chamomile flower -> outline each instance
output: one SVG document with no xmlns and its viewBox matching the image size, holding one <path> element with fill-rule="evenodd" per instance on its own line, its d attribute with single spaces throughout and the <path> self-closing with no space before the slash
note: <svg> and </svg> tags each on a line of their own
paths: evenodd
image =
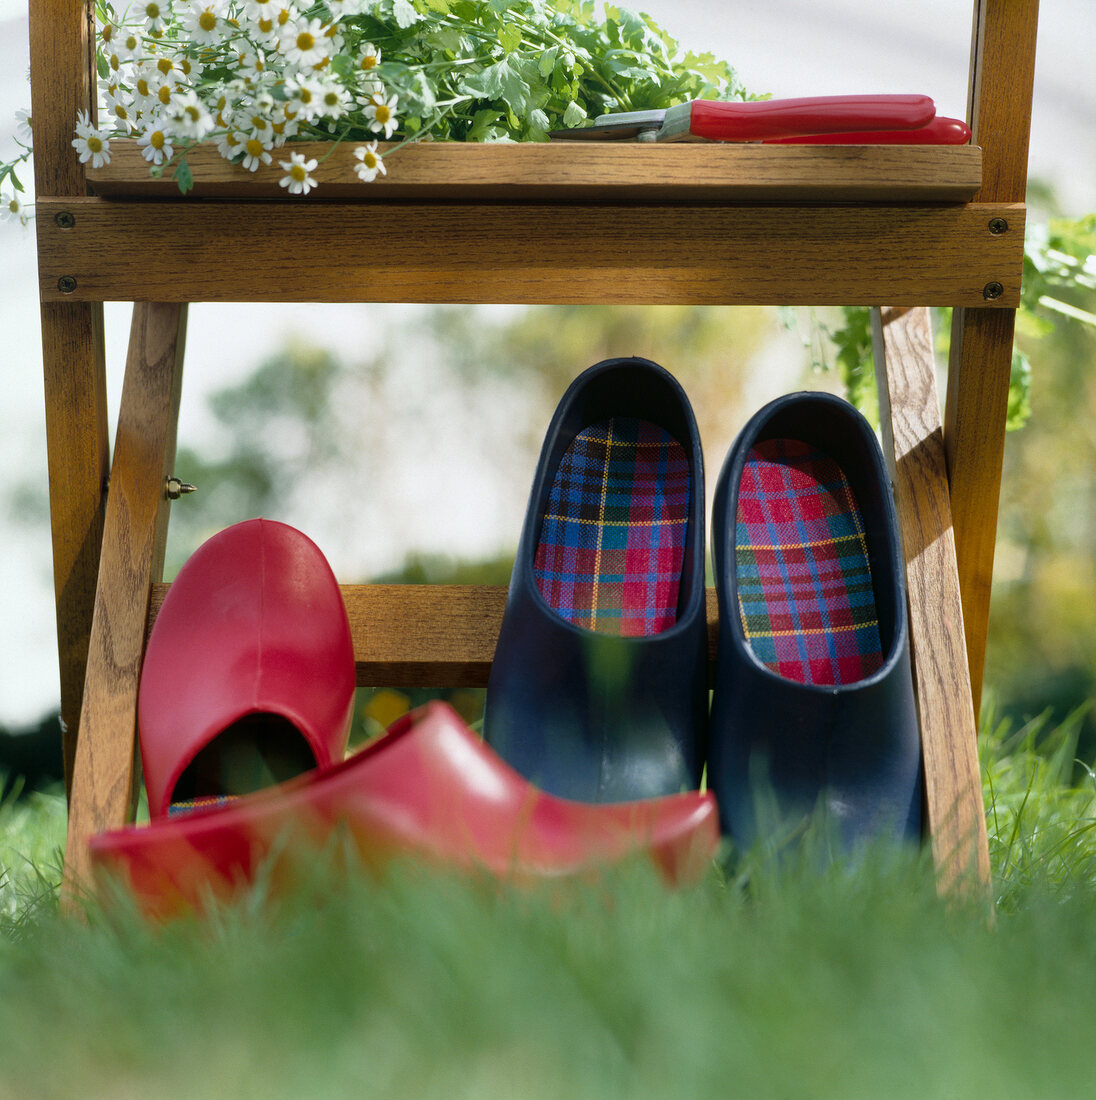
<svg viewBox="0 0 1096 1100">
<path fill-rule="evenodd" d="M 371 74 L 381 62 L 381 50 L 372 43 L 366 43 L 361 49 L 356 61 L 357 68 L 363 73 L 367 75 Z"/>
<path fill-rule="evenodd" d="M 372 182 L 378 174 L 387 174 L 382 157 L 377 153 L 378 142 L 374 141 L 366 145 L 358 146 L 354 151 L 354 156 L 359 163 L 354 165 L 354 170 L 360 180 L 364 182 Z"/>
<path fill-rule="evenodd" d="M 164 30 L 165 24 L 172 16 L 170 0 L 145 0 L 147 2 L 136 4 L 136 12 L 145 19 L 146 28 L 150 33 L 159 34 Z"/>
<path fill-rule="evenodd" d="M 25 226 L 28 220 L 23 202 L 17 193 L 13 191 L 4 195 L 0 201 L 0 213 L 6 221 L 18 221 Z"/>
<path fill-rule="evenodd" d="M 193 89 L 173 96 L 172 101 L 167 110 L 176 136 L 193 141 L 200 141 L 212 131 L 215 125 L 212 115 Z"/>
<path fill-rule="evenodd" d="M 172 157 L 174 149 L 171 137 L 168 131 L 162 125 L 147 129 L 137 142 L 145 160 L 154 165 L 161 165 Z"/>
<path fill-rule="evenodd" d="M 201 46 L 217 46 L 221 40 L 222 18 L 221 5 L 207 0 L 193 0 L 182 18 L 183 27 L 190 41 Z"/>
<path fill-rule="evenodd" d="M 217 150 L 224 159 L 231 160 L 240 154 L 244 148 L 246 140 L 245 135 L 233 130 L 228 130 L 218 139 Z"/>
<path fill-rule="evenodd" d="M 347 113 L 352 100 L 349 90 L 336 80 L 327 77 L 320 84 L 321 94 L 320 99 L 322 115 L 328 119 L 337 120 Z"/>
<path fill-rule="evenodd" d="M 303 121 L 309 121 L 319 116 L 323 110 L 323 101 L 324 87 L 319 80 L 309 76 L 299 74 L 286 82 L 285 88 L 290 109 Z"/>
<path fill-rule="evenodd" d="M 372 131 L 378 133 L 382 132 L 386 140 L 390 138 L 398 125 L 398 120 L 396 116 L 396 109 L 398 97 L 393 94 L 386 103 L 382 94 L 372 98 L 365 108 L 365 113 Z"/>
<path fill-rule="evenodd" d="M 314 158 L 306 161 L 302 153 L 291 153 L 289 161 L 279 161 L 280 166 L 287 174 L 279 180 L 280 187 L 288 188 L 289 194 L 306 194 L 316 185 L 316 181 L 310 174 L 317 166 L 318 161 Z"/>
<path fill-rule="evenodd" d="M 170 102 L 171 86 L 153 60 L 147 59 L 140 62 L 135 66 L 131 77 L 132 83 L 133 106 L 136 111 L 147 113 L 161 108 Z"/>
<path fill-rule="evenodd" d="M 80 110 L 76 130 L 76 138 L 71 142 L 78 154 L 80 163 L 85 164 L 90 161 L 93 168 L 99 168 L 110 163 L 109 140 L 91 124 L 88 112 Z"/>
<path fill-rule="evenodd" d="M 260 165 L 267 165 L 271 163 L 272 157 L 269 151 L 270 146 L 256 137 L 247 138 L 244 144 L 244 157 L 241 163 L 245 169 L 253 172 L 257 170 Z M 311 165 L 315 167 L 315 160 Z M 313 179 L 311 185 L 316 184 Z M 287 185 L 283 182 L 283 186 Z"/>
<path fill-rule="evenodd" d="M 268 70 L 268 65 L 266 55 L 262 49 L 248 49 L 240 50 L 237 56 L 237 71 L 241 77 L 247 80 L 257 78 Z"/>
<path fill-rule="evenodd" d="M 280 50 L 289 65 L 299 68 L 305 68 L 315 66 L 330 56 L 332 43 L 325 33 L 325 28 L 319 19 L 303 17 L 287 24 L 282 31 L 280 41 Z"/>
<path fill-rule="evenodd" d="M 19 108 L 15 113 L 17 124 L 17 129 L 16 140 L 22 145 L 27 148 L 31 147 L 33 143 L 32 126 L 32 118 L 30 108 Z"/>
<path fill-rule="evenodd" d="M 130 99 L 115 85 L 111 85 L 104 94 L 101 112 L 112 120 L 116 126 L 127 132 L 131 133 L 136 127 L 136 120 Z"/>
</svg>

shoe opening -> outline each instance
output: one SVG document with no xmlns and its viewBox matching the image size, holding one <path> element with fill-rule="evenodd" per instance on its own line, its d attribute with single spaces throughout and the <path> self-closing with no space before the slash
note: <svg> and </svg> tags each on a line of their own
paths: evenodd
<svg viewBox="0 0 1096 1100">
<path fill-rule="evenodd" d="M 641 636 L 661 633 L 677 621 L 680 584 L 687 536 L 691 486 L 689 459 L 683 446 L 663 428 L 642 418 L 614 417 L 585 427 L 568 446 L 555 471 L 535 552 L 534 573 L 541 595 L 560 616 L 574 624 L 606 635 Z"/>
<path fill-rule="evenodd" d="M 221 803 L 281 783 L 317 766 L 315 755 L 299 729 L 283 716 L 269 713 L 258 713 L 245 716 L 229 726 L 199 751 L 182 774 L 172 793 L 170 814 Z"/>
<path fill-rule="evenodd" d="M 758 442 L 748 455 L 739 484 L 735 563 L 740 617 L 747 643 L 757 658 L 771 670 L 788 679 L 807 684 L 834 685 L 853 683 L 871 675 L 883 665 L 879 620 L 863 517 L 846 474 L 827 453 L 800 440 L 776 438 Z"/>
</svg>

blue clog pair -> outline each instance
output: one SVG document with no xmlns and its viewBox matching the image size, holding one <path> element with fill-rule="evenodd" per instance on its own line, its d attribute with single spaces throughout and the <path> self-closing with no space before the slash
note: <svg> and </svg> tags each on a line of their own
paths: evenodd
<svg viewBox="0 0 1096 1100">
<path fill-rule="evenodd" d="M 520 773 L 556 796 L 607 803 L 697 788 L 704 773 L 720 804 L 723 828 L 743 847 L 758 839 L 761 805 L 783 823 L 819 810 L 846 845 L 881 833 L 916 839 L 921 829 L 921 756 L 909 658 L 904 575 L 893 502 L 880 448 L 867 422 L 850 404 L 828 394 L 798 393 L 771 402 L 750 420 L 728 453 L 716 490 L 712 541 L 719 609 L 718 654 L 709 716 L 703 460 L 695 419 L 683 389 L 667 371 L 643 358 L 605 360 L 582 373 L 566 391 L 548 428 L 530 495 L 487 693 L 483 736 Z"/>
</svg>

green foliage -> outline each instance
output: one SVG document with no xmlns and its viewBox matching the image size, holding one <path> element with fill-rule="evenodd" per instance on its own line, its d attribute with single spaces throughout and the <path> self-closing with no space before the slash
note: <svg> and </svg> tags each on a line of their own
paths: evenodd
<svg viewBox="0 0 1096 1100">
<path fill-rule="evenodd" d="M 1021 300 L 1016 319 L 1017 346 L 1013 353 L 1006 428 L 1012 430 L 1025 426 L 1031 414 L 1032 367 L 1027 347 L 1037 344 L 1062 324 L 1077 324 L 1096 329 L 1096 299 L 1096 213 L 1078 219 L 1054 218 L 1048 224 L 1031 226 L 1026 232 Z M 875 384 L 869 313 L 868 307 L 845 307 L 840 325 L 832 328 L 818 321 L 820 333 L 831 346 L 828 356 L 824 351 L 815 358 L 815 365 L 824 369 L 836 368 L 852 402 L 867 411 L 873 410 Z M 942 310 L 942 333 L 948 333 L 950 310 Z M 942 351 L 947 356 L 946 339 Z"/>
<path fill-rule="evenodd" d="M 593 883 L 511 889 L 397 865 L 379 879 L 317 858 L 312 881 L 290 897 L 271 902 L 262 883 L 238 905 L 219 909 L 204 924 L 186 919 L 150 928 L 123 899 L 89 909 L 86 923 L 39 908 L 0 927 L 0 1031 L 5 1037 L 4 1089 L 12 1095 L 191 1095 L 212 1080 L 218 1094 L 247 1096 L 602 1097 L 851 1096 L 1083 1096 L 1091 1079 L 1089 1037 L 1096 1004 L 1096 887 L 1083 793 L 1068 786 L 1071 727 L 1007 732 L 997 725 L 983 732 L 990 828 L 999 897 L 997 924 L 988 928 L 984 912 L 941 902 L 925 860 L 881 850 L 865 853 L 856 866 L 821 870 L 808 860 L 756 865 L 747 879 L 713 874 L 695 888 L 669 893 L 646 866 L 625 865 Z M 46 833 L 63 821 L 58 795 Z"/>
</svg>

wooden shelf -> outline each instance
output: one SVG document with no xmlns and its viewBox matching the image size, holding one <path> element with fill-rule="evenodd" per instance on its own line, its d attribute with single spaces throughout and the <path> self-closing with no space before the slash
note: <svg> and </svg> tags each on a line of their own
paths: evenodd
<svg viewBox="0 0 1096 1100">
<path fill-rule="evenodd" d="M 508 592 L 505 586 L 467 585 L 375 585 L 340 585 L 352 631 L 359 686 L 427 687 L 486 687 Z M 709 681 L 714 674 L 718 613 L 715 588 L 707 589 Z M 146 634 L 150 630 L 171 585 L 153 584 Z"/>
<path fill-rule="evenodd" d="M 1024 212 L 1023 205 L 891 206 L 727 206 L 395 203 L 386 205 L 211 201 L 123 202 L 99 198 L 39 199 L 37 205 L 40 292 L 43 301 L 206 301 L 729 304 L 874 305 L 907 301 L 936 305 L 1008 307 L 1018 305 L 1022 268 Z M 993 233 L 997 220 L 1008 223 L 1008 232 Z"/>
<path fill-rule="evenodd" d="M 316 201 L 443 201 L 696 202 L 959 203 L 971 200 L 982 184 L 982 150 L 971 146 L 811 146 L 747 144 L 667 144 L 565 142 L 504 144 L 422 142 L 402 148 L 388 160 L 389 174 L 365 185 L 353 174 L 355 141 L 336 146 L 322 143 L 295 143 L 273 153 L 272 163 L 253 173 L 225 161 L 212 145 L 199 146 L 187 154 L 195 185 L 189 199 L 216 198 L 278 199 L 298 203 Z M 135 141 L 111 141 L 111 164 L 86 172 L 91 192 L 104 197 L 179 198 L 179 191 L 172 178 L 153 179 Z M 293 151 L 317 160 L 317 190 L 306 197 L 291 197 L 278 183 L 284 172 L 277 164 Z"/>
</svg>

